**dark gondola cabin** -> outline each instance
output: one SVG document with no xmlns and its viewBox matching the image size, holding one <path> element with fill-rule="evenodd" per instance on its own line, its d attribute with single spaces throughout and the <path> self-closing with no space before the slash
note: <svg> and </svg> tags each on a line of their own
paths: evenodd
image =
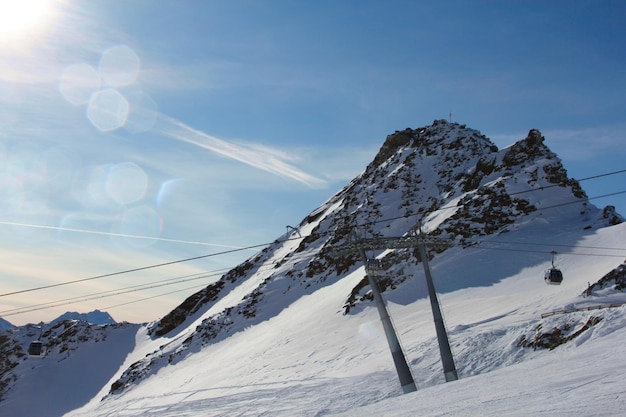
<svg viewBox="0 0 626 417">
<path fill-rule="evenodd" d="M 546 284 L 553 285 L 560 285 L 563 280 L 563 275 L 561 271 L 555 267 L 555 257 L 557 253 L 554 251 L 551 252 L 552 258 L 552 262 L 551 260 L 552 267 L 547 270 L 544 277 Z"/>
<path fill-rule="evenodd" d="M 560 285 L 563 280 L 563 276 L 562 272 L 558 269 L 554 268 L 550 268 L 552 269 L 547 270 L 545 274 L 545 282 L 550 285 Z"/>
<path fill-rule="evenodd" d="M 45 347 L 42 341 L 37 340 L 32 342 L 31 342 L 28 348 L 28 353 L 30 357 L 34 357 L 39 358 L 44 356 L 45 354 Z"/>
</svg>

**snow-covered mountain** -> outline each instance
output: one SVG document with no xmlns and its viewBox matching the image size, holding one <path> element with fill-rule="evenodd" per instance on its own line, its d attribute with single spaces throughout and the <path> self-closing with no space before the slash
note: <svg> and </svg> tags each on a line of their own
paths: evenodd
<svg viewBox="0 0 626 417">
<path fill-rule="evenodd" d="M 579 238 L 599 227 L 620 223 L 622 218 L 609 209 L 602 211 L 592 206 L 578 183 L 570 179 L 557 156 L 548 149 L 540 132 L 532 129 L 527 138 L 502 151 L 477 131 L 441 120 L 431 126 L 415 130 L 408 129 L 389 136 L 374 160 L 360 176 L 304 219 L 290 235 L 279 238 L 275 243 L 190 298 L 161 320 L 150 326 L 149 333 L 155 337 L 176 334 L 176 342 L 165 345 L 127 370 L 112 386 L 111 394 L 117 394 L 164 366 L 177 362 L 192 352 L 278 315 L 296 301 L 335 283 L 360 266 L 359 253 L 335 258 L 331 249 L 350 243 L 354 229 L 364 236 L 404 236 L 421 223 L 429 235 L 453 239 L 456 244 L 448 257 L 458 260 L 475 256 L 469 248 L 480 244 L 486 236 L 510 235 L 521 228 L 549 232 L 551 224 L 557 224 L 560 232 L 567 223 L 567 230 L 579 231 Z M 420 284 L 407 299 L 405 287 L 414 286 L 421 271 L 411 250 L 385 251 L 379 256 L 386 267 L 380 285 L 391 301 L 402 299 L 405 304 L 426 296 L 426 287 Z M 491 285 L 529 264 L 527 259 L 512 261 L 505 276 L 501 270 L 487 270 L 473 276 L 446 272 L 438 287 L 442 293 L 480 285 Z M 350 287 L 342 304 L 343 313 L 355 314 L 362 309 L 372 297 L 364 277 Z M 569 205 L 557 210 L 549 210 L 564 203 Z M 536 256 L 535 264 L 543 260 Z M 556 240 L 555 245 L 566 243 Z"/>
<path fill-rule="evenodd" d="M 540 414 L 536 399 L 562 401 L 546 415 L 570 415 L 599 393 L 621 392 L 621 376 L 626 366 L 598 363 L 610 351 L 617 357 L 626 352 L 626 321 L 622 319 L 626 229 L 624 219 L 610 206 L 600 209 L 590 203 L 579 183 L 572 180 L 539 131 L 531 130 L 526 138 L 502 150 L 477 131 L 439 119 L 429 126 L 392 133 L 363 173 L 309 215 L 296 228 L 191 297 L 159 321 L 138 327 L 125 325 L 97 327 L 108 337 L 97 342 L 91 334 L 73 350 L 51 349 L 48 356 L 36 362 L 22 355 L 29 337 L 7 337 L 2 349 L 13 349 L 14 365 L 3 372 L 5 401 L 0 402 L 0 415 L 34 415 L 45 409 L 22 401 L 40 379 L 80 369 L 97 348 L 107 364 L 85 391 L 78 402 L 87 403 L 68 416 L 129 415 L 363 415 L 461 415 L 447 405 L 461 399 L 478 414 L 492 413 L 513 415 Z M 443 310 L 460 380 L 445 385 L 421 259 L 414 248 L 367 250 L 367 257 L 381 259 L 383 272 L 378 281 L 419 391 L 398 398 L 402 393 L 358 252 L 337 252 L 348 245 L 414 235 L 419 227 L 428 239 L 446 239 L 450 246 L 429 246 L 427 254 Z M 551 266 L 552 252 L 566 279 L 560 286 L 545 286 L 542 273 Z M 595 415 L 608 415 L 626 405 L 626 399 L 613 400 L 611 405 L 593 407 Z M 596 392 L 580 379 L 590 372 L 608 377 Z M 551 398 L 555 391 L 567 392 L 585 384 L 587 391 L 576 391 L 577 402 Z M 568 358 L 575 358 L 580 371 L 558 374 L 553 371 L 566 365 Z M 74 403 L 53 410 L 57 416 L 82 405 Z M 508 408 L 498 395 L 508 398 L 511 404 L 528 404 L 528 408 Z M 505 383 L 526 378 L 516 391 Z M 535 385 L 551 383 L 549 394 Z M 58 325 L 74 328 L 78 322 L 63 322 Z M 89 325 L 75 334 L 92 331 Z"/>
<path fill-rule="evenodd" d="M 101 325 L 106 324 L 113 324 L 117 322 L 112 318 L 108 312 L 104 312 L 97 309 L 93 311 L 88 313 L 68 312 L 65 313 L 50 322 L 49 325 L 53 325 L 60 322 L 68 320 L 75 320 L 84 321 L 93 324 Z"/>
</svg>

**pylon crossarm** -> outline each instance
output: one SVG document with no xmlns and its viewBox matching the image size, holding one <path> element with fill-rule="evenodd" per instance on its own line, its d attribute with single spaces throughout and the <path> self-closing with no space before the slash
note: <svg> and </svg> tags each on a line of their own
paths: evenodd
<svg viewBox="0 0 626 417">
<path fill-rule="evenodd" d="M 412 248 L 417 247 L 422 244 L 426 246 L 440 248 L 448 248 L 454 245 L 453 241 L 449 239 L 437 238 L 422 236 L 403 236 L 399 237 L 378 237 L 367 239 L 359 239 L 347 244 L 332 249 L 331 255 L 338 257 L 363 250 L 368 251 L 375 250 Z"/>
</svg>

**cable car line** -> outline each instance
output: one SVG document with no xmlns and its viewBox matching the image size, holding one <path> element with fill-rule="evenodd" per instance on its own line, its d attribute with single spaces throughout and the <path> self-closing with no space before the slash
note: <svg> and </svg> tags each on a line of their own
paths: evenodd
<svg viewBox="0 0 626 417">
<path fill-rule="evenodd" d="M 127 287 L 79 296 L 59 300 L 0 311 L 0 315 L 5 316 L 9 316 L 48 309 L 60 306 L 79 303 L 114 296 L 166 286 L 178 284 L 189 281 L 208 278 L 214 276 L 218 276 L 224 272 L 234 268 L 230 267 L 207 272 L 188 275 L 186 276 L 166 279 L 158 281 L 154 281 Z M 256 270 L 261 272 L 263 267 L 268 267 L 267 271 L 275 266 L 269 263 L 264 263 Z M 294 260 L 304 259 L 308 256 L 302 255 L 302 256 L 290 258 Z M 162 294 L 164 295 L 184 291 L 184 289 Z M 204 284 L 200 286 L 189 287 L 189 288 L 202 287 L 207 287 Z M 157 296 L 148 297 L 148 299 L 159 297 Z M 131 302 L 125 304 L 133 303 Z"/>
<path fill-rule="evenodd" d="M 133 239 L 141 239 L 163 241 L 173 243 L 179 243 L 209 246 L 213 246 L 229 248 L 241 250 L 247 250 L 252 248 L 242 248 L 230 245 L 219 244 L 196 241 L 190 241 L 179 239 L 172 239 L 159 237 L 136 235 L 107 232 L 54 226 L 5 221 L 0 220 L 0 225 L 6 225 L 26 227 L 72 232 L 121 237 Z M 626 169 L 587 177 L 579 179 L 571 179 L 579 182 L 624 173 Z M 560 184 L 551 184 L 543 187 L 511 193 L 508 195 L 514 195 L 544 190 L 549 188 L 563 186 Z M 398 217 L 382 220 L 366 224 L 374 224 L 380 222 L 395 220 L 401 218 L 407 217 L 406 215 Z M 462 205 L 446 207 L 433 210 L 430 213 L 437 211 L 462 207 Z M 599 198 L 613 195 L 615 194 L 608 194 L 606 195 L 593 198 Z M 615 193 L 620 195 L 625 192 Z"/>
<path fill-rule="evenodd" d="M 9 296 L 29 292 L 52 288 L 103 278 L 125 274 L 150 269 L 196 260 L 216 256 L 247 250 L 260 247 L 267 246 L 269 243 L 265 243 L 241 248 L 228 250 L 205 255 L 157 264 L 106 274 L 85 278 L 37 287 L 0 294 L 0 297 Z"/>
<path fill-rule="evenodd" d="M 470 246 L 465 249 L 480 249 L 491 250 L 506 251 L 515 252 L 532 253 L 551 254 L 553 251 L 521 249 L 504 248 L 494 247 L 474 246 Z M 602 257 L 608 257 L 623 258 L 625 255 L 604 254 L 582 253 L 560 253 L 560 255 L 565 256 L 579 256 Z"/>
<path fill-rule="evenodd" d="M 10 313 L 0 312 L 4 317 L 15 315 L 47 309 L 66 305 L 95 300 L 139 291 L 149 289 L 157 288 L 161 287 L 176 284 L 174 283 L 163 283 L 161 284 L 153 285 L 143 288 L 138 289 L 122 290 L 108 294 L 104 295 L 98 295 L 84 298 L 80 300 L 69 301 L 63 302 L 59 301 L 44 307 L 33 307 L 35 308 L 26 307 L 18 311 L 14 311 Z M 203 279 L 207 277 L 202 276 L 202 277 L 191 278 L 179 281 L 175 283 L 180 283 L 199 279 Z"/>
<path fill-rule="evenodd" d="M 626 194 L 626 190 L 616 192 L 587 198 L 582 200 L 573 200 L 568 202 L 550 206 L 546 207 L 539 208 L 535 211 L 541 211 L 558 207 L 580 203 L 583 203 L 587 201 L 613 196 L 615 195 Z M 355 226 L 356 227 L 363 227 L 380 223 L 388 222 L 401 219 L 407 219 L 413 217 L 420 216 L 424 216 L 424 213 L 415 213 L 383 219 L 376 220 L 368 222 Z M 431 214 L 440 211 L 459 208 L 464 206 L 464 204 L 459 204 L 461 205 L 450 206 L 438 208 L 430 211 L 426 214 Z M 540 189 L 536 189 L 532 190 L 528 190 L 528 192 L 533 191 L 540 191 Z"/>
<path fill-rule="evenodd" d="M 276 240 L 272 242 L 248 246 L 200 256 L 167 262 L 101 275 L 54 284 L 0 294 L 0 297 L 9 296 L 28 292 L 57 287 L 125 274 L 180 263 L 247 250 L 253 249 L 270 245 L 277 242 L 281 243 L 294 240 L 303 239 L 311 235 L 294 237 L 280 241 Z M 118 291 L 117 293 L 89 298 L 83 298 L 75 303 L 132 292 L 168 285 L 172 285 L 173 283 L 148 286 L 150 283 L 140 285 L 144 288 L 139 288 L 132 290 L 110 290 L 104 293 Z M 582 202 L 626 193 L 626 190 L 587 198 L 582 201 L 578 200 L 541 208 L 537 210 L 544 210 Z M 424 213 L 416 213 L 407 215 L 373 221 L 365 224 L 368 225 L 421 215 Z M 524 252 L 545 253 L 545 251 L 535 251 L 515 249 L 499 248 L 492 248 L 481 246 L 482 249 Z M 577 180 L 582 181 L 616 174 L 626 172 L 626 170 L 621 170 L 610 173 L 602 174 Z M 591 254 L 569 254 L 567 255 L 620 257 L 623 255 Z M 462 207 L 463 205 L 448 207 L 444 207 L 430 211 L 429 214 L 441 210 Z M 4 315 L 19 314 L 37 310 L 35 307 L 27 311 L 22 311 Z M 66 304 L 47 305 L 51 303 L 44 303 L 48 306 L 44 308 L 50 308 Z M 597 249 L 624 250 L 620 248 L 593 248 Z M 543 190 L 541 188 L 526 191 L 524 192 L 539 191 Z M 529 245 L 527 243 L 508 242 L 511 244 L 522 244 Z M 303 259 L 309 257 L 302 255 Z M 547 244 L 534 244 L 537 245 L 549 245 Z M 73 299 L 78 300 L 80 296 Z M 291 257 L 292 260 L 297 258 Z M 18 309 L 8 310 L 15 311 Z M 179 283 L 184 281 L 174 282 Z M 177 290 L 176 292 L 184 290 Z"/>
<path fill-rule="evenodd" d="M 572 178 L 573 181 L 581 182 L 589 180 L 618 174 L 626 172 L 626 169 L 621 170 L 603 174 L 596 175 L 580 179 L 576 179 Z M 539 191 L 555 187 L 561 187 L 563 184 L 552 184 L 547 186 L 543 186 L 535 189 L 527 190 L 511 193 L 508 195 L 516 195 L 530 192 Z"/>
<path fill-rule="evenodd" d="M 180 277 L 158 281 L 154 281 L 129 287 L 80 296 L 24 307 L 17 308 L 0 312 L 4 316 L 14 315 L 46 309 L 69 304 L 74 304 L 91 300 L 154 288 L 167 285 L 172 285 L 191 280 L 193 279 L 185 279 L 179 280 Z M 218 275 L 217 272 L 230 270 L 235 267 L 230 267 L 209 272 L 190 275 L 181 278 L 199 275 L 202 276 L 194 279 L 198 279 Z M 180 261 L 167 263 L 167 265 L 174 263 L 187 261 L 204 257 L 218 255 L 222 253 L 218 253 L 209 255 L 181 260 Z M 260 270 L 264 267 L 275 268 L 275 262 L 269 263 L 265 262 L 256 270 Z M 272 244 L 278 241 L 273 242 L 239 249 L 244 250 Z M 108 276 L 120 274 L 148 268 L 149 267 L 140 268 L 107 275 Z M 290 257 L 293 260 L 305 259 L 309 256 L 306 255 Z M 179 281 L 158 285 L 150 285 L 159 282 L 178 280 Z M 55 286 L 70 284 L 87 280 L 83 279 L 64 283 Z M 284 242 L 303 239 L 303 237 L 286 239 L 280 242 Z M 46 286 L 33 289 L 32 290 L 47 288 L 51 286 Z M 142 287 L 134 290 L 124 291 L 124 290 L 138 287 Z M 90 279 L 100 278 L 105 276 L 98 276 Z M 162 264 L 151 266 L 151 267 L 162 266 Z M 229 253 L 234 251 L 225 251 Z"/>
<path fill-rule="evenodd" d="M 158 281 L 154 281 L 127 287 L 79 296 L 38 304 L 1 311 L 0 315 L 7 316 L 14 315 L 56 307 L 62 305 L 74 304 L 101 298 L 105 298 L 118 295 L 171 285 L 179 284 L 184 282 L 218 276 L 224 272 L 234 269 L 230 267 L 207 272 L 188 275 L 186 276 L 166 279 Z M 267 270 L 274 268 L 272 265 L 265 263 L 256 270 L 260 272 L 262 267 L 271 267 Z M 305 255 L 300 258 L 304 259 Z M 295 257 L 291 259 L 299 259 Z"/>
<path fill-rule="evenodd" d="M 626 248 L 605 247 L 593 246 L 571 245 L 548 243 L 529 242 L 511 241 L 489 240 L 468 240 L 467 243 L 489 243 L 496 244 L 500 243 L 505 244 L 521 245 L 542 246 L 556 247 L 577 248 L 592 249 L 605 250 L 626 251 Z"/>
<path fill-rule="evenodd" d="M 143 298 L 114 305 L 101 308 L 105 311 L 122 306 L 123 306 L 139 302 L 145 301 L 156 298 L 162 297 L 168 295 L 185 291 L 192 289 L 198 289 L 206 287 L 205 285 L 196 285 L 172 291 Z"/>
<path fill-rule="evenodd" d="M 150 282 L 120 289 L 112 290 L 65 299 L 3 311 L 0 311 L 0 315 L 8 316 L 47 309 L 64 305 L 73 304 L 150 289 L 171 285 L 198 279 L 202 279 L 218 275 L 223 271 L 229 270 L 233 268 L 222 268 L 224 269 L 158 281 Z M 522 249 L 484 246 L 470 246 L 465 249 L 476 249 L 506 251 L 512 252 L 550 254 L 554 251 Z M 548 246 L 577 247 L 573 245 L 565 245 L 538 243 L 531 242 L 489 241 L 474 241 L 479 244 L 484 243 L 501 243 L 517 245 L 536 246 Z M 625 255 L 590 253 L 568 253 L 562 255 L 577 256 L 612 257 L 621 258 Z M 185 289 L 181 289 L 159 295 L 149 297 L 121 304 L 123 305 L 144 300 L 156 298 L 173 293 L 184 291 Z M 583 248 L 605 250 L 626 250 L 623 248 L 613 248 L 586 246 L 578 246 Z M 273 269 L 274 265 L 266 262 L 259 267 L 256 271 L 262 271 L 262 268 Z M 291 257 L 291 261 L 309 258 L 311 256 L 304 254 L 300 256 Z M 205 287 L 205 285 L 189 287 L 186 289 Z"/>
<path fill-rule="evenodd" d="M 76 303 L 86 301 L 86 299 L 97 296 L 106 296 L 106 294 L 116 293 L 119 291 L 135 289 L 133 291 L 139 291 L 152 288 L 154 284 L 172 285 L 197 279 L 203 279 L 219 275 L 222 270 L 216 270 L 179 277 L 144 283 L 131 286 L 89 294 L 82 295 L 48 302 L 10 309 L 8 310 L 0 311 L 0 315 L 6 315 L 6 313 L 10 313 L 22 310 L 26 308 L 32 308 L 39 307 L 42 309 L 48 308 L 49 305 L 62 302 L 71 302 Z"/>
<path fill-rule="evenodd" d="M 142 267 L 81 279 L 27 289 L 0 294 L 0 297 L 8 296 L 45 289 L 53 288 L 82 282 L 130 273 L 165 266 L 206 258 L 216 256 L 267 246 L 275 242 L 259 244 L 210 254 L 168 262 Z M 420 213 L 413 214 L 378 220 L 364 224 L 367 225 L 375 224 L 404 218 L 408 218 L 420 215 Z M 572 204 L 581 203 L 580 200 L 573 201 L 538 209 L 539 210 L 544 210 Z M 613 193 L 587 198 L 586 200 L 596 199 L 626 193 L 626 190 Z M 311 235 L 294 238 L 285 239 L 283 242 L 294 240 L 303 239 Z M 444 209 L 452 208 L 454 207 L 446 207 L 431 211 L 430 213 Z M 455 208 L 461 206 L 454 206 Z"/>
<path fill-rule="evenodd" d="M 626 190 L 622 190 L 624 191 L 620 191 L 616 192 L 588 198 L 583 201 L 573 201 L 559 204 L 546 207 L 539 208 L 535 211 L 540 211 L 568 205 L 585 202 L 586 201 L 594 199 L 598 199 L 612 196 L 622 194 L 626 194 Z"/>
<path fill-rule="evenodd" d="M 624 170 L 620 170 L 612 172 L 601 174 L 575 180 L 579 182 L 589 180 L 598 178 L 603 177 L 614 175 L 626 172 L 626 169 L 622 169 Z"/>
</svg>

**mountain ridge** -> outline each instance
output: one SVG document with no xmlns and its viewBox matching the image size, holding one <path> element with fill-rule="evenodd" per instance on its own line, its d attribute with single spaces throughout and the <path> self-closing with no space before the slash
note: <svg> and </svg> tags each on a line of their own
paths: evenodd
<svg viewBox="0 0 626 417">
<path fill-rule="evenodd" d="M 115 324 L 116 322 L 111 316 L 108 312 L 104 312 L 97 309 L 88 313 L 70 312 L 69 311 L 61 315 L 47 324 L 51 326 L 59 322 L 69 320 L 73 320 L 84 321 L 89 323 L 98 325 L 111 324 Z"/>
</svg>

